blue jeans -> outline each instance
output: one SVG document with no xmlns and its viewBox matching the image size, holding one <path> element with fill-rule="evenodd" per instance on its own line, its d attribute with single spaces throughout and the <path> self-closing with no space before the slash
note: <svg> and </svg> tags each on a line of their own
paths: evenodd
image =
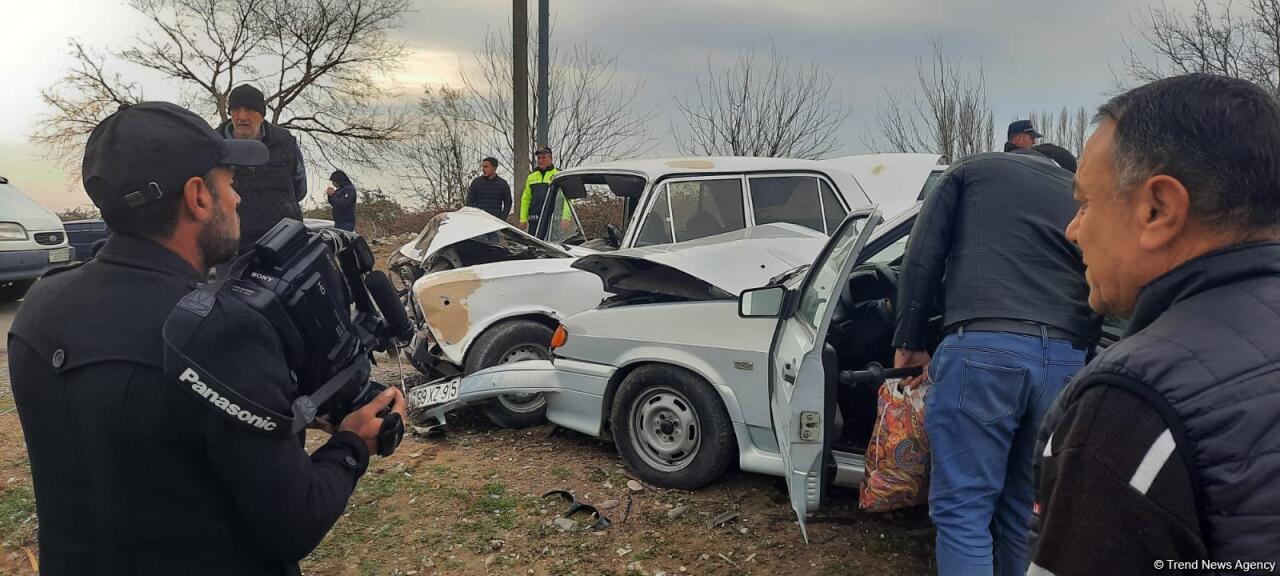
<svg viewBox="0 0 1280 576">
<path fill-rule="evenodd" d="M 944 338 L 933 357 L 929 371 L 934 383 L 926 398 L 925 426 L 931 449 L 930 514 L 936 526 L 938 572 L 941 576 L 968 575 L 1025 575 L 1028 568 L 1029 533 L 1035 486 L 1032 468 L 1037 431 L 1046 412 L 1072 376 L 1084 366 L 1086 353 L 1063 340 L 998 332 L 961 331 Z"/>
</svg>

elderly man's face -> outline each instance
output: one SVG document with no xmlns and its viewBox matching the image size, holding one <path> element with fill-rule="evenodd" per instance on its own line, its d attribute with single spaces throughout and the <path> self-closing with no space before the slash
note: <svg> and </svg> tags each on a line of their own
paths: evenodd
<svg viewBox="0 0 1280 576">
<path fill-rule="evenodd" d="M 1031 134 L 1023 132 L 1014 135 L 1011 141 L 1015 146 L 1022 149 L 1031 148 L 1035 143 L 1035 139 Z"/>
<path fill-rule="evenodd" d="M 263 115 L 256 110 L 245 107 L 235 107 L 230 110 L 234 137 L 238 139 L 253 139 L 259 137 L 262 124 L 264 120 Z"/>
<path fill-rule="evenodd" d="M 1077 213 L 1066 229 L 1067 237 L 1081 248 L 1086 268 L 1086 278 L 1090 287 L 1089 304 L 1095 312 L 1127 318 L 1132 312 L 1139 293 L 1152 276 L 1150 259 L 1138 242 L 1143 228 L 1138 208 L 1128 199 L 1118 197 L 1116 170 L 1113 154 L 1115 123 L 1104 120 L 1088 141 L 1082 154 L 1075 180 L 1075 197 L 1079 205 Z"/>
<path fill-rule="evenodd" d="M 539 169 L 546 169 L 552 166 L 552 154 L 543 152 L 536 155 L 537 165 Z"/>
</svg>

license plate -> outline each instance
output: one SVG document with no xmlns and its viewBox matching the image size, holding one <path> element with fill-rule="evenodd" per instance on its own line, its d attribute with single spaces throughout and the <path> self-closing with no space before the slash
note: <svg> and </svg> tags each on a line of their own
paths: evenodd
<svg viewBox="0 0 1280 576">
<path fill-rule="evenodd" d="M 48 259 L 49 263 L 62 263 L 70 261 L 70 247 L 53 250 L 48 253 Z"/>
<path fill-rule="evenodd" d="M 451 402 L 459 397 L 460 379 L 454 379 L 448 382 L 440 384 L 423 386 L 410 390 L 407 399 L 410 408 L 421 408 Z"/>
</svg>

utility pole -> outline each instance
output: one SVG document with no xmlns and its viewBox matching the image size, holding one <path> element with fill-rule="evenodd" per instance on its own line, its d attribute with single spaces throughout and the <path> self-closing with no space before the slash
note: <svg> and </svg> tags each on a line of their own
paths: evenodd
<svg viewBox="0 0 1280 576">
<path fill-rule="evenodd" d="M 513 183 L 513 210 L 519 215 L 522 193 L 529 171 L 529 163 L 531 154 L 529 122 L 528 41 L 528 0 L 513 0 L 513 39 L 512 43 L 513 55 L 513 86 L 514 146 L 512 167 L 514 179 Z"/>
<path fill-rule="evenodd" d="M 538 63 L 537 106 L 537 130 L 536 135 L 537 145 L 550 145 L 548 132 L 549 118 L 548 110 L 549 104 L 549 0 L 538 0 L 539 9 L 538 24 Z"/>
</svg>

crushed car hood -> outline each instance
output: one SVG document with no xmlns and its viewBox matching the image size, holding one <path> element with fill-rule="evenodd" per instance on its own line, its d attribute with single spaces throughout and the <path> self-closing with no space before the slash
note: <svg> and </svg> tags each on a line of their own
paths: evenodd
<svg viewBox="0 0 1280 576">
<path fill-rule="evenodd" d="M 438 214 L 429 221 L 417 238 L 401 247 L 399 251 L 402 255 L 418 263 L 426 262 L 443 249 L 465 241 L 496 233 L 507 238 L 516 243 L 536 245 L 561 257 L 569 257 L 591 252 L 575 249 L 569 251 L 541 240 L 506 222 L 476 208 L 466 207 L 452 212 L 445 212 Z"/>
<path fill-rule="evenodd" d="M 624 298 L 643 295 L 657 295 L 690 300 L 736 299 L 743 290 L 764 285 L 773 277 L 785 271 L 813 261 L 828 239 L 824 234 L 802 226 L 780 223 L 757 226 L 684 243 L 632 249 L 610 253 L 588 255 L 577 260 L 572 267 L 593 273 L 601 278 L 605 290 Z"/>
</svg>

